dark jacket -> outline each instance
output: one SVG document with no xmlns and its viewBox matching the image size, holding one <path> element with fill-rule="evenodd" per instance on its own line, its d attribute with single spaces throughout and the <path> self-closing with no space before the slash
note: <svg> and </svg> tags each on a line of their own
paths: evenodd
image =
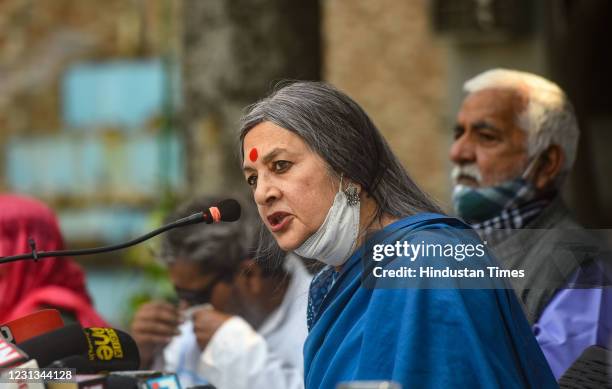
<svg viewBox="0 0 612 389">
<path fill-rule="evenodd" d="M 511 278 L 511 283 L 522 305 L 530 324 L 536 323 L 545 308 L 558 290 L 567 286 L 568 281 L 578 268 L 592 263 L 599 247 L 595 239 L 581 226 L 574 219 L 561 199 L 557 197 L 540 215 L 523 229 L 514 231 L 511 236 L 498 243 L 490 242 L 489 246 L 492 250 L 503 267 L 507 269 L 522 269 L 525 273 L 525 278 Z"/>
</svg>

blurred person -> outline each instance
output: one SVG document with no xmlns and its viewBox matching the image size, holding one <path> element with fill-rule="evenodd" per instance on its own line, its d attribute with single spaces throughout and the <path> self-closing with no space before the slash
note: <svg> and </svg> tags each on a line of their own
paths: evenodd
<svg viewBox="0 0 612 389">
<path fill-rule="evenodd" d="M 307 333 L 306 322 L 306 308 L 308 287 L 311 277 L 297 257 L 290 256 L 283 260 L 267 263 L 255 262 L 252 251 L 257 239 L 258 224 L 243 203 L 241 219 L 236 222 L 211 225 L 194 225 L 173 230 L 163 235 L 161 257 L 168 267 L 170 277 L 180 301 L 179 307 L 163 301 L 153 301 L 142 306 L 135 315 L 132 325 L 132 334 L 140 348 L 143 367 L 175 371 L 184 387 L 210 382 L 218 389 L 263 388 L 303 388 L 302 346 Z M 206 209 L 218 199 L 206 196 L 184 204 L 167 217 L 166 221 L 170 222 Z"/>
<path fill-rule="evenodd" d="M 493 69 L 480 74 L 464 83 L 464 90 L 468 93 L 458 114 L 450 157 L 453 164 L 453 202 L 456 214 L 474 226 L 489 245 L 505 268 L 525 270 L 525 277 L 510 279 L 521 302 L 538 341 L 556 377 L 560 376 L 589 345 L 609 346 L 612 332 L 612 313 L 612 293 L 608 288 L 568 289 L 573 284 L 600 286 L 605 276 L 602 265 L 595 260 L 589 248 L 594 240 L 574 219 L 561 198 L 561 188 L 574 163 L 579 133 L 577 122 L 571 103 L 557 85 L 537 75 L 507 69 Z"/>
<path fill-rule="evenodd" d="M 104 327 L 109 326 L 94 308 L 86 287 L 85 274 L 77 264 L 68 258 L 45 258 L 37 261 L 25 260 L 0 264 L 0 323 L 4 323 L 24 316 L 44 308 L 51 308 L 59 310 L 65 322 L 78 322 L 85 327 L 99 326 Z M 34 240 L 37 251 L 55 251 L 64 249 L 64 244 L 56 216 L 49 208 L 39 201 L 29 197 L 12 194 L 0 194 L 0 256 L 9 256 L 30 253 L 32 249 L 29 244 L 30 239 Z"/>
<path fill-rule="evenodd" d="M 360 283 L 368 262 L 368 247 L 380 239 L 398 244 L 410 242 L 421 232 L 446 231 L 448 243 L 458 243 L 451 236 L 460 230 L 478 238 L 469 227 L 457 219 L 442 215 L 438 207 L 414 184 L 366 113 L 349 97 L 327 84 L 318 82 L 297 82 L 279 88 L 266 98 L 249 107 L 242 121 L 240 138 L 244 177 L 251 189 L 261 218 L 268 230 L 260 241 L 259 252 L 292 252 L 304 257 L 318 260 L 327 265 L 314 278 L 310 287 L 308 313 L 309 334 L 304 347 L 305 388 L 334 388 L 339 382 L 359 380 L 395 380 L 405 388 L 488 387 L 556 387 L 554 379 L 522 313 L 515 295 L 508 289 L 447 289 L 365 287 Z M 381 265 L 388 269 L 402 263 L 400 257 L 391 255 Z"/>
</svg>

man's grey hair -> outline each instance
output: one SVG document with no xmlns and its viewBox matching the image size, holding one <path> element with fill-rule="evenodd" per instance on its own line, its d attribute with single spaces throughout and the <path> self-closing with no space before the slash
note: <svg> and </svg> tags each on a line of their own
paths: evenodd
<svg viewBox="0 0 612 389">
<path fill-rule="evenodd" d="M 352 181 L 359 184 L 368 195 L 373 198 L 378 207 L 376 217 L 380 220 L 384 213 L 400 218 L 422 212 L 442 212 L 439 208 L 413 181 L 402 166 L 377 128 L 361 107 L 349 97 L 328 84 L 321 82 L 303 82 L 297 82 L 280 84 L 269 96 L 247 108 L 247 112 L 241 120 L 240 145 L 241 163 L 244 159 L 243 148 L 244 138 L 251 129 L 262 122 L 270 122 L 296 134 L 316 153 L 325 161 L 331 174 L 337 176 L 341 174 Z M 271 235 L 265 230 L 260 249 L 271 250 L 277 247 Z"/>
<path fill-rule="evenodd" d="M 579 128 L 572 104 L 558 85 L 540 76 L 525 72 L 498 68 L 486 71 L 465 82 L 464 91 L 471 93 L 486 89 L 511 89 L 523 94 L 528 100 L 527 106 L 517 117 L 517 125 L 526 132 L 528 137 L 527 143 L 528 156 L 532 157 L 543 151 L 551 145 L 557 145 L 562 148 L 564 155 L 564 163 L 558 177 L 565 177 L 572 167 L 575 160 L 579 135 Z"/>
<path fill-rule="evenodd" d="M 221 223 L 209 225 L 203 224 L 196 224 L 174 229 L 162 235 L 161 248 L 161 260 L 169 265 L 178 260 L 190 261 L 201 264 L 202 273 L 213 273 L 231 275 L 236 273 L 241 262 L 249 258 L 254 258 L 259 234 L 260 223 L 256 215 L 252 201 L 247 201 L 238 196 L 201 196 L 181 204 L 165 218 L 164 224 L 169 223 L 207 209 L 212 205 L 228 197 L 237 198 L 241 206 L 241 216 L 238 221 L 229 223 Z M 281 262 L 267 263 L 261 266 L 264 274 L 283 271 Z"/>
</svg>

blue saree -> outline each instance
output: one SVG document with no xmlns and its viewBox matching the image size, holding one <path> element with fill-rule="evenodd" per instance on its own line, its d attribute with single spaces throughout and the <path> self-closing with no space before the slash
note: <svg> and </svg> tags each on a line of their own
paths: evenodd
<svg viewBox="0 0 612 389">
<path fill-rule="evenodd" d="M 507 289 L 417 288 L 367 288 L 362 285 L 365 249 L 372 239 L 388 243 L 410 239 L 419 231 L 441 230 L 451 232 L 457 229 L 470 228 L 455 218 L 432 214 L 420 214 L 394 222 L 377 233 L 346 262 L 312 317 L 312 327 L 304 347 L 305 385 L 307 389 L 333 389 L 339 382 L 357 380 L 393 380 L 402 384 L 403 389 L 414 388 L 554 388 L 558 387 L 512 290 Z M 393 257 L 386 265 L 393 266 Z"/>
</svg>

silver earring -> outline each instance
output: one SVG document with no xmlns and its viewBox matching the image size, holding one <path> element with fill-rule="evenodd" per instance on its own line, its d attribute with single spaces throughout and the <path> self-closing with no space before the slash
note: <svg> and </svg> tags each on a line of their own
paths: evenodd
<svg viewBox="0 0 612 389">
<path fill-rule="evenodd" d="M 350 206 L 355 206 L 359 204 L 360 200 L 357 186 L 351 183 L 350 183 L 344 191 L 345 194 L 347 199 L 347 204 Z"/>
</svg>

